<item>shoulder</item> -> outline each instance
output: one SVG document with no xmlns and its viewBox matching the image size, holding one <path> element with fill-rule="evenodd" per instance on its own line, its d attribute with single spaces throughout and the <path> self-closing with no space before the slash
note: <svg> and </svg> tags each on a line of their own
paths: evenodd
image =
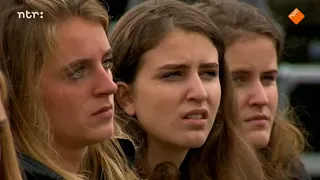
<svg viewBox="0 0 320 180">
<path fill-rule="evenodd" d="M 307 172 L 303 163 L 300 159 L 295 158 L 291 160 L 289 165 L 290 169 L 290 179 L 293 180 L 311 180 L 311 178 Z"/>
<path fill-rule="evenodd" d="M 40 162 L 24 154 L 19 154 L 18 158 L 19 158 L 20 165 L 24 175 L 24 179 L 27 180 L 61 180 L 62 178 L 61 176 Z M 125 155 L 130 167 L 134 167 L 136 153 L 134 144 L 129 140 L 125 139 L 122 139 L 118 138 L 117 140 L 119 143 Z"/>
<path fill-rule="evenodd" d="M 27 180 L 61 180 L 62 178 L 56 173 L 43 164 L 36 160 L 24 154 L 20 154 L 19 157 L 20 166 L 21 166 L 24 175 L 24 179 Z"/>
</svg>

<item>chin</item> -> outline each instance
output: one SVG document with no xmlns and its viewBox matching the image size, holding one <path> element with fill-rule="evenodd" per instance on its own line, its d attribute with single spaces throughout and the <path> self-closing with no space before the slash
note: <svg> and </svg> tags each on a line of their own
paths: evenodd
<svg viewBox="0 0 320 180">
<path fill-rule="evenodd" d="M 114 126 L 115 125 L 111 124 L 107 126 L 98 131 L 98 132 L 96 133 L 101 135 L 101 138 L 105 139 L 109 139 L 113 137 L 114 136 L 115 128 L 114 130 Z"/>
<path fill-rule="evenodd" d="M 114 136 L 114 126 L 112 125 L 111 125 L 101 128 L 96 129 L 91 131 L 90 135 L 87 136 L 87 139 L 91 141 L 91 144 L 95 144 L 111 138 Z"/>
<path fill-rule="evenodd" d="M 202 147 L 205 143 L 205 141 L 203 142 L 197 142 L 190 144 L 188 144 L 188 148 L 198 148 Z"/>
<path fill-rule="evenodd" d="M 188 136 L 183 138 L 183 143 L 185 147 L 190 148 L 199 148 L 205 144 L 207 137 L 208 136 L 203 134 L 205 133 L 201 133 L 197 132 L 198 133 L 193 133 L 186 135 Z"/>
<path fill-rule="evenodd" d="M 251 145 L 252 144 L 255 148 L 262 148 L 266 147 L 269 143 L 270 139 L 270 133 L 264 132 L 251 132 L 251 133 L 247 135 L 247 139 Z"/>
</svg>

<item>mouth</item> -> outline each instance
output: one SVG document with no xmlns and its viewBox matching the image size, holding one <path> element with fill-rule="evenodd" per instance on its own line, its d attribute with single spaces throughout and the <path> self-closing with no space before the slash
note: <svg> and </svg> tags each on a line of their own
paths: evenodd
<svg viewBox="0 0 320 180">
<path fill-rule="evenodd" d="M 187 120 L 190 119 L 207 119 L 208 117 L 208 110 L 204 109 L 195 109 L 193 110 L 192 110 L 186 113 L 183 117 L 183 119 Z"/>
<path fill-rule="evenodd" d="M 246 119 L 245 122 L 258 121 L 270 121 L 270 117 L 265 115 L 254 115 L 256 116 L 252 116 Z"/>
<path fill-rule="evenodd" d="M 184 114 L 186 115 L 182 116 L 183 121 L 189 125 L 194 126 L 201 127 L 201 128 L 205 127 L 208 122 L 207 120 L 208 118 L 208 110 L 204 109 L 194 109 Z"/>
<path fill-rule="evenodd" d="M 104 106 L 99 109 L 93 113 L 92 112 L 91 116 L 95 116 L 101 114 L 108 113 L 112 112 L 110 113 L 113 113 L 113 106 L 111 105 L 107 106 Z"/>
</svg>

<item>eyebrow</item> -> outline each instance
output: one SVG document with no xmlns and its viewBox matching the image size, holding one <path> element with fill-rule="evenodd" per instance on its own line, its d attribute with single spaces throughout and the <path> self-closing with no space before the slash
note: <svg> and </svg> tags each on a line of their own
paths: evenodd
<svg viewBox="0 0 320 180">
<path fill-rule="evenodd" d="M 231 74 L 251 74 L 251 71 L 243 69 L 237 69 L 239 70 L 232 71 Z M 277 70 L 273 69 L 275 70 L 269 70 L 261 73 L 266 74 L 278 74 L 278 70 Z"/>
<path fill-rule="evenodd" d="M 183 64 L 167 64 L 165 65 L 164 65 L 158 68 L 160 70 L 171 70 L 186 69 L 190 66 L 189 65 Z M 204 63 L 200 65 L 200 68 L 219 68 L 219 64 L 215 62 L 213 63 Z"/>
<path fill-rule="evenodd" d="M 250 74 L 252 73 L 248 70 L 240 69 L 232 71 L 231 72 L 232 75 L 237 74 Z"/>
<path fill-rule="evenodd" d="M 278 74 L 278 70 L 277 70 L 273 69 L 275 70 L 271 70 L 264 72 L 262 73 L 264 74 Z"/>
<path fill-rule="evenodd" d="M 62 67 L 62 71 L 66 71 L 73 67 L 76 67 L 80 65 L 90 65 L 92 62 L 92 58 L 80 58 L 82 59 L 78 59 Z M 112 50 L 111 48 L 109 49 L 104 53 L 103 58 L 103 59 L 107 58 L 111 58 L 112 56 Z"/>
</svg>

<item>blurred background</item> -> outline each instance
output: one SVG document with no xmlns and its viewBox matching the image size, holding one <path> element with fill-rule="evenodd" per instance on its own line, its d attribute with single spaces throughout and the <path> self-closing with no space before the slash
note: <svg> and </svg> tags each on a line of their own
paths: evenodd
<svg viewBox="0 0 320 180">
<path fill-rule="evenodd" d="M 286 34 L 285 53 L 280 65 L 279 87 L 280 97 L 280 107 L 283 108 L 289 105 L 294 107 L 300 121 L 308 133 L 307 136 L 310 147 L 302 158 L 309 173 L 312 177 L 312 180 L 320 180 L 320 94 L 320 5 L 320 0 L 239 0 L 256 6 L 266 14 L 274 18 L 274 20 Z M 107 7 L 112 18 L 110 29 L 111 32 L 118 19 L 129 9 L 143 1 L 144 0 L 103 0 Z M 296 26 L 287 16 L 297 7 L 306 17 Z M 180 0 L 188 2 L 194 2 L 197 0 Z"/>
</svg>

